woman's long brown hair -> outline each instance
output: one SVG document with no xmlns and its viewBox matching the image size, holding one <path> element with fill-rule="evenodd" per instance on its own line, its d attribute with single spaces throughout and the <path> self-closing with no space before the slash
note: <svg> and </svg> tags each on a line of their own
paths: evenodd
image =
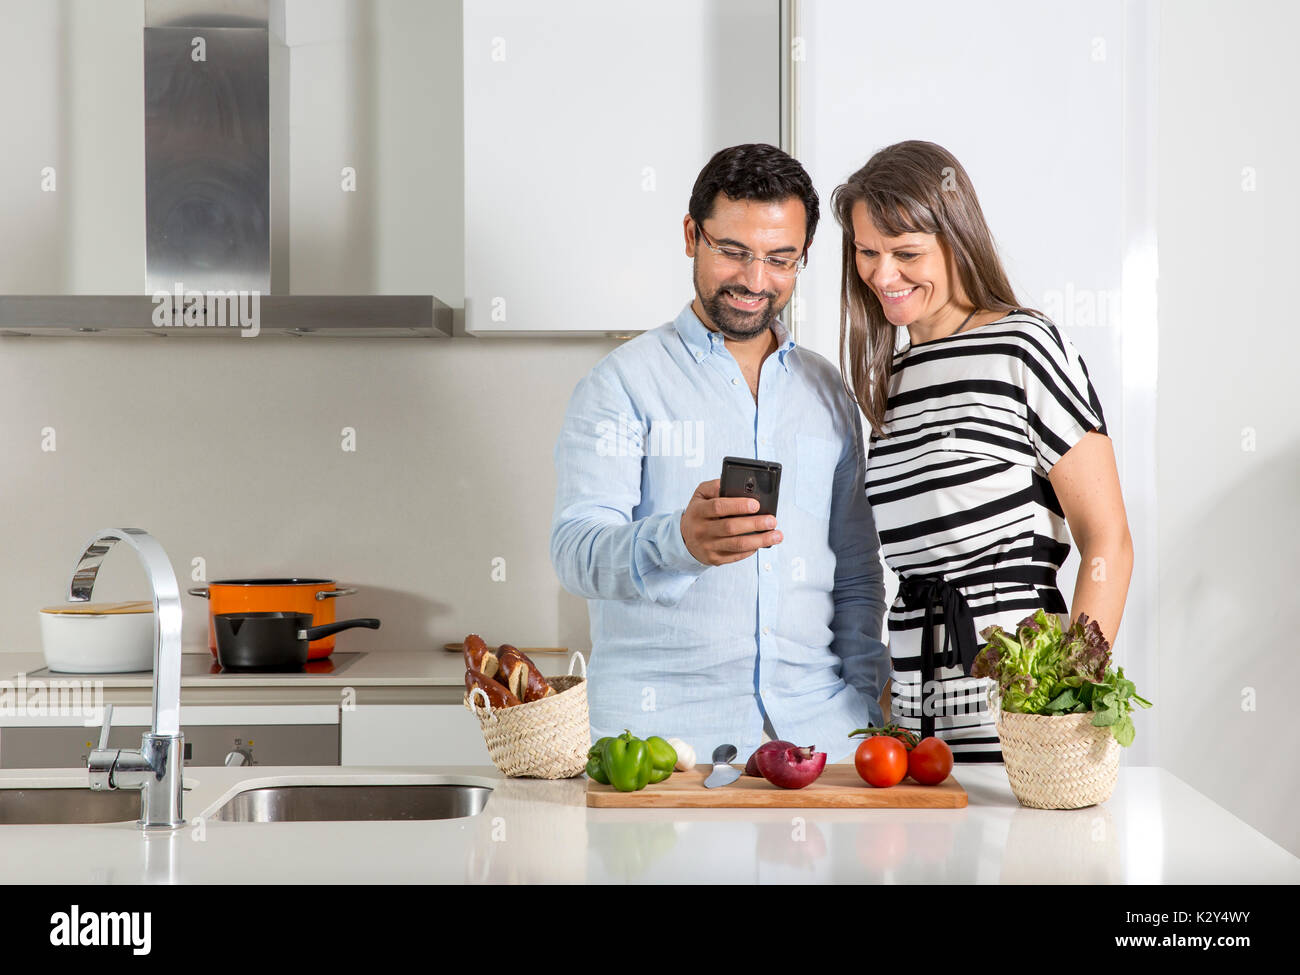
<svg viewBox="0 0 1300 975">
<path fill-rule="evenodd" d="M 840 314 L 840 362 L 842 378 L 876 434 L 886 437 L 885 420 L 898 329 L 886 319 L 878 298 L 857 273 L 852 216 L 854 205 L 863 201 L 874 224 L 883 235 L 894 237 L 909 233 L 934 234 L 952 258 L 963 290 L 978 312 L 996 310 L 1007 313 L 1021 308 L 1008 281 L 972 185 L 963 167 L 947 150 L 933 143 L 913 140 L 897 143 L 880 150 L 832 193 L 832 208 L 843 232 Z"/>
</svg>

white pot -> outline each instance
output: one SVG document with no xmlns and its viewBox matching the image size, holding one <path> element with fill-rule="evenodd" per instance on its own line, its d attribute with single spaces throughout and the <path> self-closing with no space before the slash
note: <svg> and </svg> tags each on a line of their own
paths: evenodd
<svg viewBox="0 0 1300 975">
<path fill-rule="evenodd" d="M 83 674 L 153 671 L 154 617 L 152 601 L 135 601 L 126 603 L 70 604 L 48 607 L 39 611 L 43 650 L 48 668 L 54 672 Z"/>
</svg>

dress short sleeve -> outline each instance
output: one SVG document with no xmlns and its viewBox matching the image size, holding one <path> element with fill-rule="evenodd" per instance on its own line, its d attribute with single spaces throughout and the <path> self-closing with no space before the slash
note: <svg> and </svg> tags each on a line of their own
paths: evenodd
<svg viewBox="0 0 1300 975">
<path fill-rule="evenodd" d="M 1025 333 L 1025 354 L 1022 359 L 1027 432 L 1036 457 L 1044 472 L 1048 472 L 1088 432 L 1093 430 L 1108 435 L 1101 405 L 1082 358 L 1069 340 L 1053 323 L 1042 322 L 1040 327 L 1029 327 Z"/>
</svg>

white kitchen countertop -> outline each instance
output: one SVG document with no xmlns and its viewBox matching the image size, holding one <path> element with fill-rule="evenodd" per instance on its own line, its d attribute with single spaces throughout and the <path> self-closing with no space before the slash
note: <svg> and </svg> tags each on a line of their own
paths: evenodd
<svg viewBox="0 0 1300 975">
<path fill-rule="evenodd" d="M 783 810 L 779 809 L 587 809 L 584 778 L 556 781 L 504 779 L 494 767 L 186 768 L 185 815 L 192 825 L 169 833 L 146 835 L 132 824 L 0 826 L 0 857 L 6 881 L 60 884 L 201 883 L 624 883 L 1176 883 L 1221 884 L 1300 883 L 1300 860 L 1164 769 L 1121 766 L 1116 791 L 1104 805 L 1070 811 L 1035 810 L 1017 805 L 1001 766 L 959 766 L 955 773 L 970 795 L 966 809 Z M 236 823 L 199 820 L 244 787 L 275 784 L 441 781 L 491 785 L 494 791 L 481 814 L 463 819 L 401 822 Z M 84 769 L 0 771 L 0 788 L 87 787 Z"/>
</svg>

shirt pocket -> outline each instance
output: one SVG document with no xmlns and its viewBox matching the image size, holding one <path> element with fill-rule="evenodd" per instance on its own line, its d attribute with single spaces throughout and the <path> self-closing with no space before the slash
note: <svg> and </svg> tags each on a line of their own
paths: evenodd
<svg viewBox="0 0 1300 975">
<path fill-rule="evenodd" d="M 800 434 L 796 439 L 796 462 L 795 504 L 798 508 L 814 517 L 824 520 L 829 520 L 835 472 L 841 451 L 840 444 L 817 437 Z"/>
</svg>

